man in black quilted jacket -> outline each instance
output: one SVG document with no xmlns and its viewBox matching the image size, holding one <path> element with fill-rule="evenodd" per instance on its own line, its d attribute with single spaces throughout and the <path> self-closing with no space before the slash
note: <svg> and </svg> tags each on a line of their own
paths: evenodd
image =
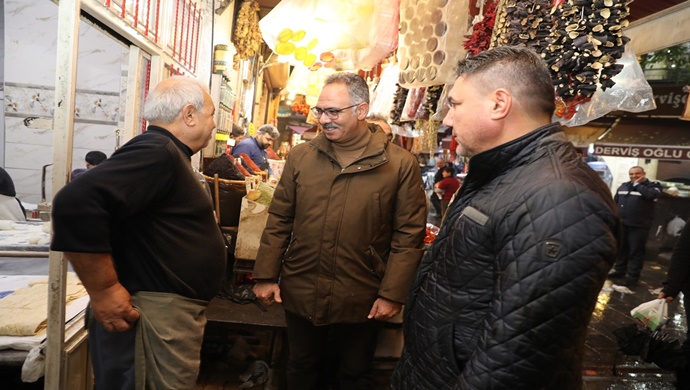
<svg viewBox="0 0 690 390">
<path fill-rule="evenodd" d="M 529 49 L 517 47 L 499 47 L 460 61 L 457 79 L 446 102 L 450 109 L 443 123 L 452 127 L 460 155 L 469 157 L 469 170 L 463 185 L 450 205 L 439 235 L 423 259 L 409 296 L 404 320 L 405 346 L 392 380 L 393 389 L 581 389 L 581 362 L 587 328 L 597 297 L 616 254 L 619 220 L 609 189 L 579 157 L 557 123 L 550 123 L 554 107 L 554 91 L 549 72 L 541 58 Z"/>
</svg>

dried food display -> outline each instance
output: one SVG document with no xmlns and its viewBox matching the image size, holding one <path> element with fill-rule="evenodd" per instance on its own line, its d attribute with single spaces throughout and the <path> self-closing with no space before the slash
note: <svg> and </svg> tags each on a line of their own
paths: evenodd
<svg viewBox="0 0 690 390">
<path fill-rule="evenodd" d="M 425 113 L 425 118 L 430 116 L 438 110 L 437 106 L 438 106 L 441 94 L 443 90 L 443 85 L 435 85 L 427 88 L 425 95 L 423 106 Z"/>
<path fill-rule="evenodd" d="M 517 45 L 532 47 L 544 58 L 552 72 L 552 77 L 556 90 L 558 107 L 556 115 L 568 119 L 574 115 L 576 106 L 588 101 L 597 89 L 606 90 L 614 85 L 613 77 L 621 72 L 623 66 L 615 62 L 624 54 L 624 46 L 630 40 L 622 34 L 622 29 L 628 25 L 627 17 L 630 13 L 625 0 L 568 0 L 554 5 L 548 0 L 525 1 L 515 0 L 503 0 L 499 6 L 491 43 L 492 46 Z"/>
<path fill-rule="evenodd" d="M 252 57 L 258 52 L 263 41 L 263 38 L 259 26 L 259 18 L 258 13 L 260 10 L 259 4 L 254 0 L 246 0 L 241 4 L 236 21 L 236 26 L 234 31 L 233 42 L 237 51 L 236 57 L 243 60 L 246 60 Z"/>
<path fill-rule="evenodd" d="M 393 108 L 390 114 L 390 123 L 396 125 L 400 125 L 401 121 L 401 118 L 405 104 L 408 92 L 409 90 L 397 84 L 397 88 L 394 97 L 393 104 Z"/>
<path fill-rule="evenodd" d="M 225 154 L 222 154 L 214 160 L 203 170 L 203 174 L 209 177 L 213 177 L 217 173 L 219 178 L 229 180 L 244 180 L 245 176 L 237 167 L 234 158 Z"/>
<path fill-rule="evenodd" d="M 463 45 L 469 54 L 474 55 L 486 50 L 490 47 L 491 39 L 495 23 L 497 7 L 497 3 L 491 2 L 483 14 L 482 20 L 472 25 L 473 34 L 469 35 L 465 35 L 466 40 Z"/>
</svg>

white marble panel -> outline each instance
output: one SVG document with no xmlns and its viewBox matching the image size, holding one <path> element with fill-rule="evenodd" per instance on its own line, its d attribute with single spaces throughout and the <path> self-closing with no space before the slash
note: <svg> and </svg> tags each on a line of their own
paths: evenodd
<svg viewBox="0 0 690 390">
<path fill-rule="evenodd" d="M 5 80 L 17 83 L 27 83 L 42 85 L 54 86 L 55 77 L 58 17 L 57 13 L 58 7 L 54 2 L 43 0 L 5 0 Z"/>
<path fill-rule="evenodd" d="M 100 31 L 88 24 L 80 22 L 80 32 L 77 75 L 77 88 L 81 89 L 114 92 L 119 92 L 120 88 L 121 68 L 122 56 L 127 54 L 128 50 L 125 46 L 114 39 L 106 36 Z"/>
<path fill-rule="evenodd" d="M 16 144 L 33 145 L 48 146 L 52 147 L 54 141 L 52 129 L 39 129 L 29 128 L 25 126 L 23 118 L 19 117 L 6 116 L 5 120 L 6 132 L 6 150 L 9 149 L 9 144 Z M 5 160 L 9 163 L 15 164 L 15 162 L 8 159 Z M 52 150 L 51 152 L 51 159 L 52 157 Z"/>
<path fill-rule="evenodd" d="M 6 143 L 6 158 L 7 164 L 6 168 L 11 174 L 20 200 L 24 200 L 32 203 L 40 203 L 42 166 L 52 163 L 52 155 L 53 149 L 52 145 L 33 145 L 10 143 Z M 46 180 L 46 193 L 48 198 L 50 198 L 52 175 L 52 168 L 48 166 Z"/>
<path fill-rule="evenodd" d="M 74 147 L 73 155 L 78 156 L 77 148 L 88 151 L 93 150 L 101 150 L 109 156 L 114 150 L 116 141 L 115 134 L 116 125 L 91 124 L 87 123 L 75 123 L 74 128 L 73 149 Z"/>
</svg>

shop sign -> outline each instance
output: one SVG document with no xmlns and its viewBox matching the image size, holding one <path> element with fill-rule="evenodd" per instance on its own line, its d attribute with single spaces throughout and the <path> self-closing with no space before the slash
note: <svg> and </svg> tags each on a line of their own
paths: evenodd
<svg viewBox="0 0 690 390">
<path fill-rule="evenodd" d="M 655 102 L 657 109 L 642 113 L 642 115 L 658 115 L 681 116 L 688 100 L 688 92 L 683 90 L 683 86 L 674 86 L 664 87 L 654 86 L 653 89 Z"/>
<path fill-rule="evenodd" d="M 627 157 L 636 158 L 671 160 L 690 160 L 690 147 L 656 146 L 634 145 L 598 144 L 594 144 L 594 154 L 601 156 Z"/>
</svg>

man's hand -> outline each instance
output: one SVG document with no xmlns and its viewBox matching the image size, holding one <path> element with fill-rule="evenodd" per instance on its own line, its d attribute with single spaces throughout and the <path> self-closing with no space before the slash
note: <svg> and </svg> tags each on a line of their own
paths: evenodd
<svg viewBox="0 0 690 390">
<path fill-rule="evenodd" d="M 113 332 L 122 332 L 128 330 L 134 326 L 140 315 L 138 311 L 133 308 L 130 295 L 127 291 L 121 284 L 118 283 L 98 292 L 90 292 L 90 305 L 95 319 L 103 326 L 106 331 Z"/>
<path fill-rule="evenodd" d="M 671 302 L 674 298 L 675 297 L 669 296 L 668 297 L 665 293 L 661 292 L 658 295 L 657 299 L 664 299 L 668 302 Z"/>
<path fill-rule="evenodd" d="M 382 321 L 388 320 L 398 314 L 402 309 L 402 304 L 391 301 L 384 298 L 378 298 L 374 303 L 367 318 Z"/>
<path fill-rule="evenodd" d="M 269 306 L 273 304 L 273 302 L 282 303 L 280 292 L 280 288 L 278 284 L 273 282 L 259 282 L 252 288 L 257 298 L 261 302 L 265 305 Z"/>
</svg>

